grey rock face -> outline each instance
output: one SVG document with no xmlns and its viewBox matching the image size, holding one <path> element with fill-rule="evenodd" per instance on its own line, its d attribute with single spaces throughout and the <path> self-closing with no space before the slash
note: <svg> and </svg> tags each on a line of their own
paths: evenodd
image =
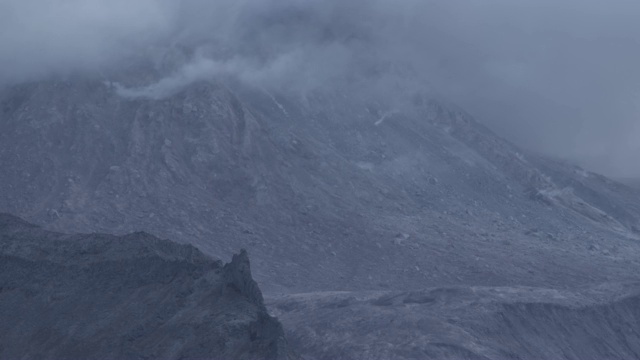
<svg viewBox="0 0 640 360">
<path fill-rule="evenodd" d="M 243 249 L 238 255 L 233 255 L 232 262 L 224 266 L 224 279 L 226 286 L 231 288 L 235 291 L 239 292 L 256 305 L 261 306 L 264 302 L 261 291 L 259 289 L 257 284 L 251 276 L 250 264 L 247 252 Z"/>
<path fill-rule="evenodd" d="M 192 245 L 210 256 L 230 257 L 239 247 L 251 250 L 254 277 L 267 294 L 269 308 L 282 319 L 294 350 L 310 358 L 510 358 L 638 358 L 637 286 L 633 284 L 640 270 L 640 191 L 566 163 L 528 153 L 501 139 L 456 107 L 415 94 L 398 95 L 399 102 L 341 89 L 297 95 L 276 93 L 230 82 L 215 81 L 192 84 L 163 99 L 124 98 L 107 82 L 79 79 L 28 84 L 0 91 L 0 210 L 15 213 L 50 230 L 123 234 L 141 230 Z M 236 254 L 230 264 L 216 263 L 191 246 L 166 243 L 142 233 L 120 237 L 101 235 L 64 236 L 0 217 L 4 232 L 0 312 L 7 320 L 0 327 L 7 340 L 3 355 L 34 342 L 38 355 L 57 357 L 56 348 L 82 358 L 116 348 L 122 356 L 198 357 L 215 349 L 230 357 L 281 356 L 285 344 L 280 324 L 268 316 L 245 253 Z M 130 82 L 139 86 L 155 80 L 154 75 L 131 76 Z M 66 296 L 70 291 L 84 294 L 67 307 Z M 42 233 L 49 241 L 32 243 Z M 223 339 L 202 344 L 202 339 Z M 90 327 L 79 320 L 92 319 Z"/>
<path fill-rule="evenodd" d="M 282 328 L 278 321 L 267 314 L 260 291 L 251 276 L 247 254 L 243 252 L 226 265 L 211 259 L 191 245 L 179 245 L 141 232 L 120 237 L 100 234 L 67 235 L 45 231 L 10 215 L 0 214 L 0 359 L 30 358 L 51 359 L 89 358 L 102 359 L 285 359 L 289 357 Z"/>
<path fill-rule="evenodd" d="M 241 247 L 251 250 L 256 279 L 266 291 L 289 292 L 332 290 L 410 289 L 425 286 L 466 285 L 563 287 L 632 279 L 640 269 L 638 233 L 640 214 L 638 191 L 569 165 L 529 154 L 501 139 L 456 108 L 411 93 L 404 97 L 402 105 L 348 90 L 321 91 L 299 96 L 279 94 L 236 84 L 217 82 L 195 83 L 164 99 L 124 98 L 107 82 L 76 79 L 28 84 L 0 90 L 0 209 L 56 231 L 126 233 L 140 230 L 194 245 L 211 256 L 229 257 Z M 148 74 L 130 82 L 154 81 Z"/>
</svg>

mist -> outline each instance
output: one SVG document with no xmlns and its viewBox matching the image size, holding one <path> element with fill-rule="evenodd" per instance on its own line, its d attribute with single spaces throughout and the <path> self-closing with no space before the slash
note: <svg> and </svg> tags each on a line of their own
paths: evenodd
<svg viewBox="0 0 640 360">
<path fill-rule="evenodd" d="M 247 83 L 277 91 L 305 92 L 320 88 L 373 81 L 384 91 L 387 84 L 401 84 L 409 89 L 422 88 L 456 103 L 501 135 L 530 150 L 576 161 L 587 168 L 617 177 L 640 177 L 640 163 L 635 159 L 640 150 L 640 21 L 640 3 L 636 1 L 554 0 L 392 0 L 217 0 L 4 0 L 0 2 L 0 87 L 57 76 L 111 74 L 141 58 L 148 58 L 165 75 L 155 82 L 146 84 L 117 84 L 121 96 L 156 98 L 166 97 L 195 81 L 231 75 Z"/>
</svg>

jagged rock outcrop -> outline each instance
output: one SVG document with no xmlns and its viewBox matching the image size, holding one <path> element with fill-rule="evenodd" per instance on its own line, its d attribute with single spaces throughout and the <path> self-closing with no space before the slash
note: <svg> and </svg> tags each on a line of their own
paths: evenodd
<svg viewBox="0 0 640 360">
<path fill-rule="evenodd" d="M 248 299 L 255 304 L 263 304 L 263 298 L 256 282 L 251 276 L 250 264 L 247 251 L 243 248 L 239 254 L 233 254 L 232 261 L 224 266 L 224 279 L 226 288 L 231 288 L 241 293 Z"/>
<path fill-rule="evenodd" d="M 0 359 L 28 358 L 51 359 L 72 358 L 99 359 L 285 359 L 289 357 L 282 327 L 278 321 L 267 313 L 260 290 L 251 276 L 248 255 L 244 250 L 225 265 L 206 256 L 194 247 L 156 238 L 146 233 L 136 233 L 120 237 L 101 234 L 67 235 L 45 231 L 11 215 L 0 214 Z"/>
</svg>

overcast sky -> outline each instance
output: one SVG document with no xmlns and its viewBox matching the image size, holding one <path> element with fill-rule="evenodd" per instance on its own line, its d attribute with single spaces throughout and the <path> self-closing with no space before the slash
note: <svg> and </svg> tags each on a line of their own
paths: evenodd
<svg viewBox="0 0 640 360">
<path fill-rule="evenodd" d="M 281 84 L 300 91 L 351 77 L 388 71 L 407 74 L 406 79 L 420 79 L 502 135 L 527 148 L 579 161 L 596 170 L 616 176 L 640 176 L 640 0 L 246 0 L 0 0 L 0 85 L 36 80 L 55 74 L 102 72 L 115 68 L 127 57 L 160 48 L 181 46 L 196 50 L 187 64 L 177 71 L 182 80 L 233 72 L 244 80 L 265 84 Z M 169 75 L 163 84 L 176 84 L 176 78 Z"/>
</svg>

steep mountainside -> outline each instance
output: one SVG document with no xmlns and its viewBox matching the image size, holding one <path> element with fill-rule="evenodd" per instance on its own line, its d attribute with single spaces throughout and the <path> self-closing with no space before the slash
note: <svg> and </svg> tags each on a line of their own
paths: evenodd
<svg viewBox="0 0 640 360">
<path fill-rule="evenodd" d="M 193 246 L 176 244 L 144 233 L 137 233 L 119 237 L 99 234 L 67 235 L 45 231 L 10 215 L 0 214 L 0 359 L 30 358 L 49 359 L 145 359 L 289 359 L 282 327 L 279 322 L 267 314 L 261 293 L 251 275 L 246 251 L 233 256 L 233 260 L 225 265 L 204 255 Z"/>
<path fill-rule="evenodd" d="M 257 281 L 268 291 L 294 292 L 324 290 L 410 289 L 419 286 L 461 285 L 562 287 L 633 278 L 640 267 L 638 233 L 640 215 L 639 192 L 569 165 L 528 154 L 501 139 L 456 108 L 416 93 L 398 94 L 394 100 L 346 89 L 320 90 L 302 95 L 281 94 L 223 80 L 191 84 L 164 98 L 132 97 L 118 84 L 107 81 L 72 79 L 26 84 L 2 90 L 0 100 L 0 211 L 12 212 L 52 230 L 124 233 L 141 230 L 195 245 L 208 255 L 229 256 L 241 246 L 251 250 Z M 128 84 L 142 85 L 153 81 L 154 76 L 140 75 Z"/>
</svg>

